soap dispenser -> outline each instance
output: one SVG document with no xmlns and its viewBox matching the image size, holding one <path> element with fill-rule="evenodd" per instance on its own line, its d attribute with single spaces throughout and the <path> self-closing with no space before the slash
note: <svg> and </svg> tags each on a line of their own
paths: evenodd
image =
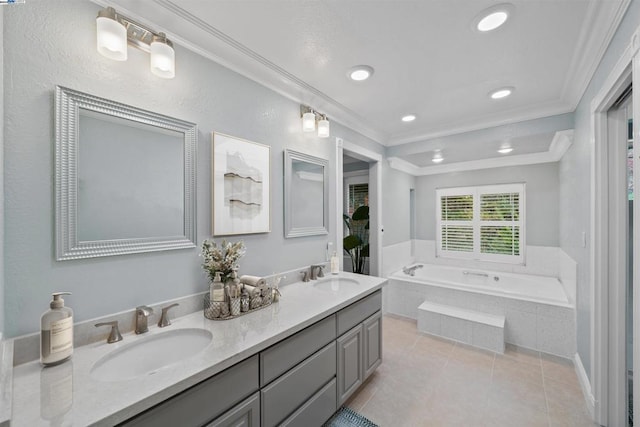
<svg viewBox="0 0 640 427">
<path fill-rule="evenodd" d="M 71 295 L 71 292 L 57 292 L 52 294 L 53 298 L 50 304 L 50 310 L 46 311 L 41 317 L 41 333 L 40 360 L 43 365 L 54 365 L 62 362 L 70 358 L 73 353 L 73 312 L 71 308 L 64 306 L 64 301 L 61 295 Z"/>
<path fill-rule="evenodd" d="M 330 263 L 331 274 L 338 274 L 339 272 L 339 259 L 335 250 L 331 258 Z"/>
</svg>

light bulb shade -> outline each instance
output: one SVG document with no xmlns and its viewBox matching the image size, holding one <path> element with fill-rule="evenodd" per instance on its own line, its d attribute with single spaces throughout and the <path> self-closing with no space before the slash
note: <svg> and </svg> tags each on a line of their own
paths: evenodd
<svg viewBox="0 0 640 427">
<path fill-rule="evenodd" d="M 161 40 L 154 40 L 150 45 L 150 69 L 152 73 L 160 77 L 169 79 L 175 77 L 175 52 L 171 45 Z"/>
<path fill-rule="evenodd" d="M 315 130 L 315 114 L 312 112 L 307 112 L 303 114 L 302 119 L 302 126 L 303 132 L 314 132 Z"/>
<path fill-rule="evenodd" d="M 112 18 L 104 16 L 98 16 L 96 20 L 97 28 L 97 49 L 100 54 L 112 60 L 123 61 L 127 61 L 127 30 L 121 23 Z"/>
<path fill-rule="evenodd" d="M 321 120 L 318 121 L 318 137 L 323 138 L 328 138 L 330 135 L 330 124 L 329 120 L 325 117 L 323 116 Z"/>
</svg>

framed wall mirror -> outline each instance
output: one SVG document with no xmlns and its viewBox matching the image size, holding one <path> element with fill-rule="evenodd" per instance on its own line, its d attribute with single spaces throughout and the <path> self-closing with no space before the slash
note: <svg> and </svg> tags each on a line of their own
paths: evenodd
<svg viewBox="0 0 640 427">
<path fill-rule="evenodd" d="M 197 125 L 187 122 L 58 86 L 55 93 L 56 109 L 55 194 L 56 216 L 56 260 L 65 260 L 196 247 L 196 161 Z"/>
<path fill-rule="evenodd" d="M 329 199 L 328 164 L 327 160 L 291 150 L 285 150 L 284 155 L 284 226 L 285 238 L 328 234 L 328 207 Z"/>
</svg>

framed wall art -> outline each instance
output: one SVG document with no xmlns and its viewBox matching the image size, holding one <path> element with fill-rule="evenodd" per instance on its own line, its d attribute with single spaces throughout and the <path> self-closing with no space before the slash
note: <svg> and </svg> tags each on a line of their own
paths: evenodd
<svg viewBox="0 0 640 427">
<path fill-rule="evenodd" d="M 212 232 L 213 236 L 248 234 L 270 232 L 271 223 L 270 212 L 270 146 L 253 142 L 212 131 Z"/>
</svg>

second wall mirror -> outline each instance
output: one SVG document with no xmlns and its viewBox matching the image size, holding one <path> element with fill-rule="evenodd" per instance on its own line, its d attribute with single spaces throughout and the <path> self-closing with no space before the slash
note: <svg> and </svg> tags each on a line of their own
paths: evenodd
<svg viewBox="0 0 640 427">
<path fill-rule="evenodd" d="M 284 232 L 286 238 L 328 234 L 328 207 L 329 199 L 328 164 L 327 160 L 291 150 L 285 150 L 284 157 L 284 223 L 285 227 Z"/>
</svg>

